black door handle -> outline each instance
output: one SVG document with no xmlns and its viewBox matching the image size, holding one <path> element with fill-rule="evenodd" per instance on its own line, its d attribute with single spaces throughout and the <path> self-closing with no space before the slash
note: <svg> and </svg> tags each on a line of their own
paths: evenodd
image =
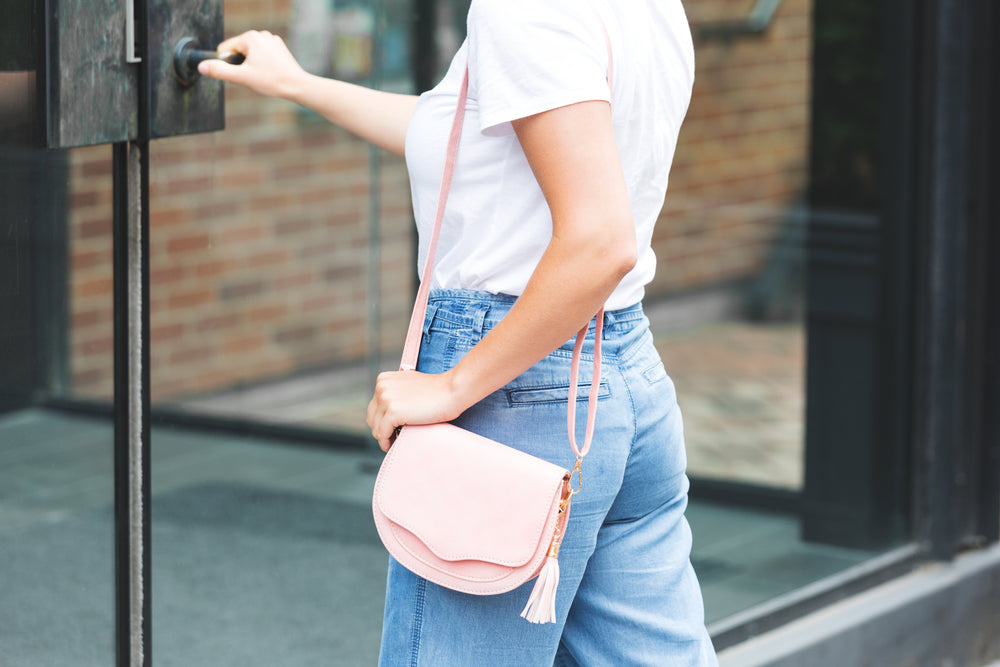
<svg viewBox="0 0 1000 667">
<path fill-rule="evenodd" d="M 219 53 L 218 51 L 201 49 L 197 40 L 192 37 L 187 37 L 180 40 L 175 47 L 173 57 L 173 66 L 176 77 L 183 85 L 191 85 L 199 76 L 197 68 L 200 62 L 210 59 L 219 59 L 231 64 L 241 64 L 245 59 L 244 55 L 234 51 Z"/>
</svg>

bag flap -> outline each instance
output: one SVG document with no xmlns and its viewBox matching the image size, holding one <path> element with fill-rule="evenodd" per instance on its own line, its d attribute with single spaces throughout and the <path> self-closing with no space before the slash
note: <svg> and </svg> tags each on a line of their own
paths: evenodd
<svg viewBox="0 0 1000 667">
<path fill-rule="evenodd" d="M 561 497 L 566 471 L 558 466 L 449 424 L 405 426 L 383 461 L 375 486 L 375 506 L 391 521 L 415 535 L 439 558 L 450 561 L 477 560 L 515 567 L 526 564 L 537 550 L 540 541 L 552 539 L 550 535 L 542 535 L 549 514 Z"/>
</svg>

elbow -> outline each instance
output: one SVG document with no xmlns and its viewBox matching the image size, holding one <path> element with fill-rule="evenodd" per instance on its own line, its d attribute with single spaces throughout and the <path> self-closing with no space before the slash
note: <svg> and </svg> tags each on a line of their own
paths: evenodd
<svg viewBox="0 0 1000 667">
<path fill-rule="evenodd" d="M 599 283 L 602 287 L 615 286 L 637 265 L 638 253 L 634 227 L 631 217 L 613 216 L 589 217 L 589 224 L 561 230 L 554 234 L 553 241 L 559 249 L 558 254 L 570 259 L 575 275 L 586 276 L 586 282 Z"/>
<path fill-rule="evenodd" d="M 638 260 L 638 256 L 637 247 L 633 236 L 629 243 L 625 243 L 619 250 L 613 264 L 617 270 L 618 282 L 634 269 Z"/>
<path fill-rule="evenodd" d="M 620 238 L 602 239 L 601 243 L 594 248 L 595 252 L 588 261 L 588 265 L 599 282 L 614 287 L 634 268 L 637 262 L 637 250 L 634 236 L 630 234 L 627 238 Z"/>
<path fill-rule="evenodd" d="M 603 251 L 601 265 L 605 267 L 609 274 L 609 278 L 616 284 L 637 266 L 638 252 L 634 229 L 631 218 L 625 224 L 607 226 L 608 232 L 604 236 L 600 245 Z"/>
</svg>

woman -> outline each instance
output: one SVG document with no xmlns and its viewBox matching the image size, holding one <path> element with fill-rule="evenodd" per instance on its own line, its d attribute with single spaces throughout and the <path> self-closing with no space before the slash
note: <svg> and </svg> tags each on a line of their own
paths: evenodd
<svg viewBox="0 0 1000 667">
<path fill-rule="evenodd" d="M 434 585 L 390 562 L 380 663 L 391 665 L 715 665 L 716 659 L 704 625 L 701 595 L 689 559 L 691 535 L 683 514 L 688 497 L 682 425 L 673 386 L 656 353 L 640 301 L 656 265 L 650 240 L 663 200 L 677 136 L 690 99 L 693 71 L 692 41 L 680 0 L 593 0 L 471 0 L 467 37 L 441 83 L 420 97 L 384 93 L 303 73 L 279 38 L 265 32 L 245 33 L 218 46 L 247 55 L 240 67 L 217 61 L 202 63 L 200 72 L 309 107 L 359 136 L 407 160 L 420 241 L 419 263 L 425 259 L 452 117 L 465 67 L 469 69 L 469 93 L 456 170 L 441 235 L 418 370 L 381 374 L 366 419 L 382 450 L 388 450 L 398 425 L 448 421 L 569 468 L 573 461 L 564 426 L 573 335 L 604 305 L 603 369 L 594 446 L 584 464 L 585 489 L 576 499 L 559 559 L 561 571 L 556 624 L 530 625 L 518 617 L 532 583 L 504 595 L 470 596 Z M 593 351 L 593 323 L 583 352 Z"/>
</svg>

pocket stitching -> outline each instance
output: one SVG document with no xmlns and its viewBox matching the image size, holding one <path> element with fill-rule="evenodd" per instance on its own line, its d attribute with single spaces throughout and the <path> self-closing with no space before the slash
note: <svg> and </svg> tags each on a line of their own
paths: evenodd
<svg viewBox="0 0 1000 667">
<path fill-rule="evenodd" d="M 662 361 L 659 361 L 654 364 L 642 372 L 643 378 L 651 385 L 663 381 L 668 375 Z"/>
<path fill-rule="evenodd" d="M 521 407 L 568 402 L 569 383 L 547 385 L 506 389 L 508 403 L 509 407 Z M 589 395 L 591 383 L 578 383 L 577 401 L 586 401 Z M 599 385 L 598 394 L 598 400 L 604 400 L 611 397 L 610 386 L 607 381 L 602 380 Z M 525 400 L 525 396 L 529 396 L 534 393 L 560 391 L 566 395 L 549 398 L 542 398 Z"/>
</svg>

